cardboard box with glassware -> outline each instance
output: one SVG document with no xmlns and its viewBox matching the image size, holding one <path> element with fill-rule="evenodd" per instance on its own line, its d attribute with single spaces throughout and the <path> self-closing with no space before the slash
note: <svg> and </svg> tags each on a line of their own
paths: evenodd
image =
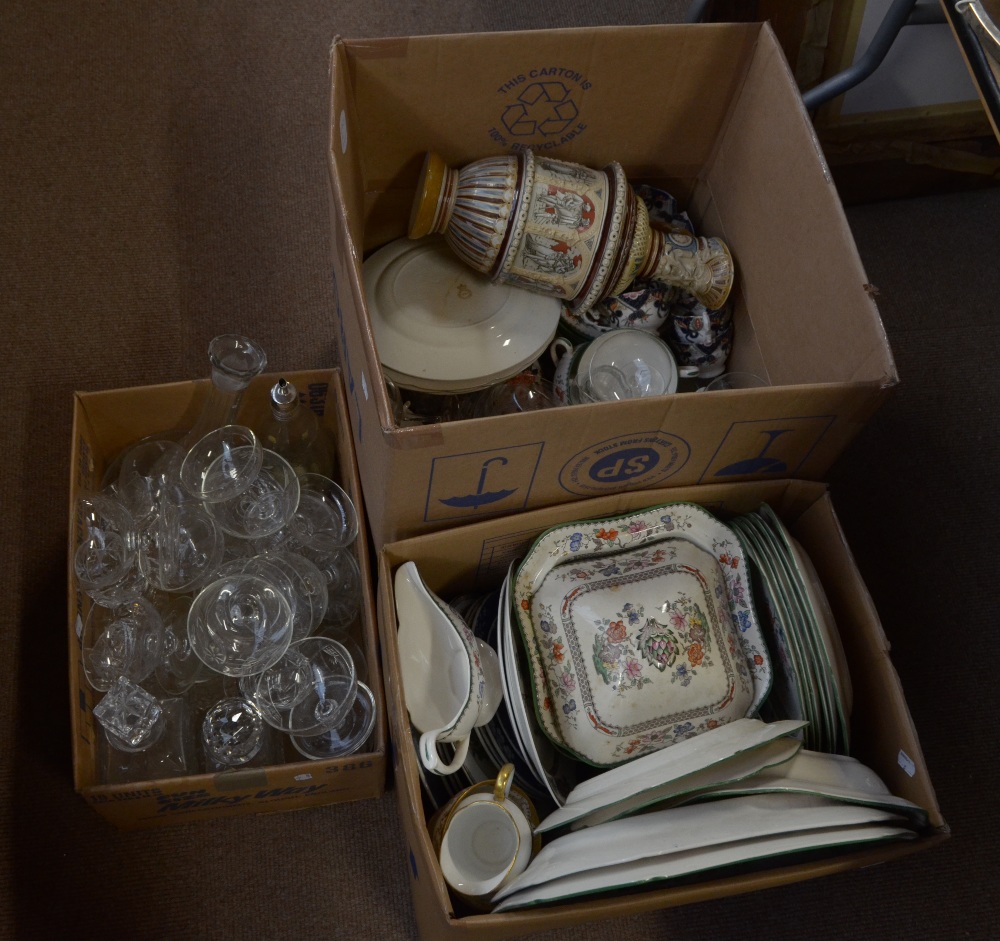
<svg viewBox="0 0 1000 941">
<path fill-rule="evenodd" d="M 101 488 L 107 465 L 125 446 L 146 436 L 186 427 L 198 413 L 209 387 L 208 380 L 95 392 L 80 392 L 75 394 L 70 488 L 68 609 L 69 675 L 74 785 L 78 793 L 103 817 L 121 828 L 138 828 L 192 822 L 239 814 L 284 811 L 381 796 L 385 789 L 387 736 L 366 521 L 352 438 L 349 431 L 341 372 L 336 369 L 282 373 L 300 393 L 302 405 L 316 413 L 334 446 L 334 477 L 359 509 L 359 534 L 349 549 L 360 573 L 360 610 L 351 623 L 337 628 L 334 635 L 353 651 L 358 677 L 365 677 L 375 704 L 375 726 L 360 751 L 343 758 L 312 760 L 297 752 L 281 733 L 271 736 L 283 753 L 271 764 L 210 773 L 196 773 L 125 783 L 108 783 L 104 769 L 107 752 L 93 709 L 106 693 L 93 689 L 84 670 L 82 638 L 91 603 L 74 574 L 74 555 L 82 537 L 78 498 Z M 251 422 L 251 414 L 264 406 L 278 374 L 256 376 L 244 393 L 238 419 Z M 234 695 L 239 678 L 217 675 L 214 683 L 199 683 L 192 689 L 221 689 L 225 695 Z M 345 623 L 356 609 L 351 605 Z"/>
<path fill-rule="evenodd" d="M 768 24 L 709 24 L 562 30 L 338 41 L 332 46 L 329 154 L 333 278 L 336 300 L 333 323 L 375 546 L 400 538 L 539 507 L 634 489 L 788 477 L 820 480 L 898 379 L 879 315 L 836 190 L 786 62 Z M 375 250 L 405 236 L 425 153 L 435 150 L 450 167 L 524 149 L 597 169 L 619 161 L 629 181 L 666 189 L 687 211 L 699 235 L 718 236 L 731 248 L 737 272 L 731 299 L 734 339 L 727 369 L 758 374 L 768 387 L 708 394 L 687 393 L 418 425 L 399 423 L 377 347 L 362 266 Z M 442 348 L 438 358 L 462 355 Z"/>
<path fill-rule="evenodd" d="M 845 540 L 826 486 L 817 482 L 782 480 L 707 485 L 627 493 L 536 510 L 392 543 L 382 549 L 378 562 L 378 615 L 384 661 L 390 729 L 394 742 L 394 775 L 406 845 L 397 864 L 408 871 L 420 936 L 428 941 L 473 934 L 480 939 L 504 939 L 584 922 L 702 901 L 865 867 L 932 847 L 947 837 L 948 828 L 940 812 L 919 742 L 879 619 Z M 450 895 L 427 823 L 436 808 L 420 782 L 424 773 L 417 753 L 403 690 L 394 581 L 399 566 L 413 560 L 429 589 L 447 602 L 457 596 L 491 591 L 501 583 L 511 561 L 522 558 L 541 532 L 572 520 L 607 519 L 653 506 L 676 502 L 696 502 L 722 521 L 753 512 L 764 502 L 773 508 L 815 566 L 842 642 L 853 693 L 850 727 L 851 755 L 879 776 L 892 794 L 926 809 L 927 823 L 913 840 L 841 847 L 833 852 L 780 856 L 737 869 L 691 866 L 677 880 L 636 876 L 633 887 L 563 898 L 540 906 L 498 913 L 477 912 Z M 662 841 L 657 852 L 666 852 L 674 837 Z"/>
</svg>

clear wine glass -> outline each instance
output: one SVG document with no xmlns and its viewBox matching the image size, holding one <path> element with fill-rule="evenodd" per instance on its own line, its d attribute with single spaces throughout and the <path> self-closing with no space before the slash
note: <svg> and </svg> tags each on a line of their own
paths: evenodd
<svg viewBox="0 0 1000 941">
<path fill-rule="evenodd" d="M 180 467 L 180 480 L 187 491 L 198 500 L 211 504 L 234 500 L 249 488 L 260 473 L 265 452 L 256 435 L 249 427 L 231 424 L 214 429 L 197 441 L 187 452 Z"/>
<path fill-rule="evenodd" d="M 74 572 L 81 589 L 99 605 L 113 607 L 133 601 L 142 595 L 149 583 L 138 552 L 138 537 L 134 519 L 127 509 L 116 497 L 104 492 L 82 496 L 78 502 L 79 526 L 83 534 L 74 553 Z"/>
<path fill-rule="evenodd" d="M 162 618 L 154 606 L 143 597 L 132 602 L 112 608 L 96 604 L 91 607 L 83 626 L 81 637 L 82 666 L 87 681 L 95 690 L 108 691 L 119 678 L 124 677 L 136 683 L 143 681 L 153 673 L 161 657 L 164 636 Z"/>
<path fill-rule="evenodd" d="M 330 478 L 314 473 L 300 475 L 300 498 L 299 505 L 288 527 L 291 538 L 296 546 L 304 546 L 320 552 L 348 547 L 357 538 L 359 527 L 357 510 L 351 498 L 339 484 Z"/>
<path fill-rule="evenodd" d="M 289 735 L 290 740 L 295 749 L 305 757 L 314 760 L 343 757 L 352 754 L 361 749 L 370 736 L 374 728 L 376 717 L 376 709 L 374 697 L 369 687 L 364 682 L 358 682 L 356 695 L 351 707 L 337 725 L 314 735 Z"/>
<path fill-rule="evenodd" d="M 163 622 L 163 646 L 161 658 L 154 671 L 158 683 L 163 691 L 172 696 L 182 695 L 194 685 L 207 679 L 212 673 L 193 651 L 188 637 L 187 626 L 188 615 L 193 599 L 190 595 L 163 596 L 155 605 Z"/>
<path fill-rule="evenodd" d="M 292 617 L 288 599 L 268 580 L 252 574 L 234 574 L 218 578 L 201 590 L 192 604 L 187 621 L 188 638 L 196 655 L 211 669 L 229 676 L 242 676 L 260 673 L 279 660 L 288 648 L 292 633 Z"/>
<path fill-rule="evenodd" d="M 122 455 L 117 482 L 118 496 L 139 524 L 157 514 L 161 506 L 187 502 L 191 497 L 179 486 L 178 473 L 185 454 L 180 445 L 168 439 L 160 438 L 142 441 L 132 446 Z"/>
<path fill-rule="evenodd" d="M 224 532 L 237 538 L 252 540 L 265 537 L 282 529 L 295 513 L 300 498 L 300 484 L 292 466 L 277 453 L 264 449 L 260 470 L 247 487 L 231 499 L 206 504 L 208 510 Z"/>
<path fill-rule="evenodd" d="M 354 663 L 345 647 L 336 641 L 322 637 L 310 637 L 292 644 L 277 662 L 261 673 L 254 695 L 254 702 L 266 722 L 279 730 L 290 734 L 310 736 L 336 728 L 352 707 L 356 695 L 358 682 Z"/>
<path fill-rule="evenodd" d="M 294 569 L 286 564 L 282 564 L 275 553 L 263 553 L 241 559 L 233 559 L 222 568 L 220 574 L 238 573 L 257 575 L 269 581 L 284 594 L 290 606 L 292 621 L 292 643 L 313 633 L 316 617 L 312 600 L 304 590 L 303 582 Z M 240 539 L 235 542 L 246 542 Z"/>
<path fill-rule="evenodd" d="M 318 553 L 311 559 L 326 579 L 328 601 L 322 623 L 327 629 L 345 628 L 351 625 L 357 618 L 361 610 L 362 592 L 360 567 L 353 553 L 348 549 L 338 549 L 324 555 Z M 300 553 L 308 558 L 310 552 L 304 548 Z"/>
<path fill-rule="evenodd" d="M 157 512 L 148 518 L 140 539 L 141 551 L 150 580 L 160 591 L 178 593 L 190 592 L 203 586 L 217 571 L 222 561 L 225 547 L 225 537 L 213 518 L 197 502 L 189 502 L 178 505 L 169 502 L 160 505 Z"/>
<path fill-rule="evenodd" d="M 328 609 L 329 597 L 328 583 L 325 574 L 312 562 L 302 554 L 289 551 L 269 552 L 259 557 L 260 562 L 281 569 L 292 583 L 296 606 L 296 616 L 293 632 L 292 644 L 311 635 L 323 620 Z"/>
</svg>

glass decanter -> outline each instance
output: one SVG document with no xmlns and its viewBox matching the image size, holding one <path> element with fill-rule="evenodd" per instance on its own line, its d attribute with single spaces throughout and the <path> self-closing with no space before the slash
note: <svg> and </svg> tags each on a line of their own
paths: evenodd
<svg viewBox="0 0 1000 941">
<path fill-rule="evenodd" d="M 162 460 L 146 472 L 152 478 L 176 480 L 180 464 L 189 449 L 211 431 L 223 426 L 232 424 L 241 404 L 244 391 L 252 380 L 264 370 L 267 360 L 264 350 L 249 338 L 233 334 L 224 334 L 216 337 L 209 343 L 210 383 L 208 394 L 194 423 L 146 437 L 125 448 L 105 471 L 104 480 L 106 484 L 118 484 L 124 460 L 132 449 L 157 441 L 167 441 L 176 444 L 178 448 L 165 448 Z"/>
<path fill-rule="evenodd" d="M 313 473 L 331 476 L 334 470 L 335 460 L 333 441 L 315 413 L 301 402 L 299 393 L 294 384 L 282 377 L 270 390 L 268 400 L 268 413 L 262 418 L 258 432 L 264 447 L 279 454 L 287 460 L 299 475 Z"/>
</svg>

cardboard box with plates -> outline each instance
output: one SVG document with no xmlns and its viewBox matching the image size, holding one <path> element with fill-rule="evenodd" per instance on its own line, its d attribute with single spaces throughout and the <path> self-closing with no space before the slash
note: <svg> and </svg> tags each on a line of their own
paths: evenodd
<svg viewBox="0 0 1000 941">
<path fill-rule="evenodd" d="M 826 486 L 817 482 L 784 480 L 719 484 L 633 492 L 551 507 L 391 543 L 378 555 L 379 613 L 391 735 L 397 744 L 394 753 L 396 789 L 408 856 L 397 861 L 409 874 L 419 935 L 428 941 L 451 937 L 499 939 L 752 891 L 881 863 L 935 846 L 948 836 L 900 683 L 877 615 L 845 540 Z M 739 813 L 735 801 L 757 800 L 746 796 L 664 810 L 654 802 L 646 808 L 648 816 L 626 817 L 572 833 L 547 830 L 543 853 L 561 839 L 590 849 L 548 856 L 533 898 L 509 910 L 478 910 L 450 892 L 437 853 L 435 811 L 447 799 L 421 779 L 444 780 L 425 771 L 419 759 L 405 698 L 394 579 L 406 563 L 414 562 L 429 590 L 445 601 L 498 588 L 512 561 L 524 558 L 537 538 L 552 527 L 583 520 L 605 521 L 632 513 L 635 520 L 680 519 L 691 502 L 730 524 L 768 504 L 814 565 L 842 645 L 844 665 L 854 696 L 849 715 L 850 758 L 874 772 L 891 794 L 875 800 L 922 809 L 910 838 L 881 842 L 870 835 L 853 837 L 830 849 L 796 853 L 777 848 L 778 834 L 762 839 L 761 859 L 738 853 L 756 841 L 732 843 L 736 826 L 756 828 L 766 815 Z M 660 826 L 656 815 L 681 812 L 678 822 L 692 808 L 700 814 L 694 847 L 682 852 L 686 824 L 678 823 L 640 850 L 642 831 Z M 611 846 L 612 859 L 604 869 L 593 839 L 599 828 L 629 835 L 627 847 L 599 838 L 597 846 Z M 562 619 L 567 660 L 590 659 L 590 647 L 575 653 L 566 617 Z M 666 758 L 707 737 L 707 732 L 654 753 Z M 708 835 L 713 814 L 726 821 L 719 848 Z M 814 798 L 795 794 L 783 813 L 799 813 Z M 858 810 L 841 788 L 840 809 Z M 483 763 L 490 739 L 484 738 L 476 760 Z M 738 780 L 737 789 L 753 784 L 753 778 Z M 566 802 L 562 814 L 582 805 Z M 526 709 L 536 709 L 529 694 Z M 576 700 L 586 692 L 578 685 Z"/>
<path fill-rule="evenodd" d="M 785 477 L 820 480 L 898 380 L 884 330 L 835 188 L 782 52 L 767 24 L 701 24 L 520 32 L 335 41 L 332 48 L 329 156 L 335 321 L 351 419 L 374 544 L 531 509 L 628 490 Z M 406 236 L 426 152 L 435 151 L 449 167 L 524 150 L 596 169 L 618 161 L 629 181 L 666 190 L 688 214 L 698 235 L 717 236 L 730 247 L 737 269 L 730 301 L 734 341 L 726 369 L 756 374 L 767 387 L 706 394 L 679 394 L 413 425 L 398 422 L 373 328 L 373 298 L 365 288 L 364 263 L 377 251 Z M 461 360 L 439 331 L 438 361 Z"/>
<path fill-rule="evenodd" d="M 147 436 L 185 427 L 201 408 L 209 386 L 208 380 L 75 394 L 70 488 L 68 624 L 69 672 L 74 787 L 101 817 L 122 828 L 141 828 L 192 822 L 239 814 L 284 811 L 380 796 L 385 791 L 387 731 L 371 579 L 367 529 L 359 477 L 349 428 L 341 372 L 334 370 L 298 371 L 281 374 L 300 392 L 300 401 L 317 415 L 334 443 L 335 477 L 359 510 L 359 533 L 350 548 L 360 572 L 360 613 L 338 635 L 350 642 L 357 664 L 363 656 L 365 677 L 375 705 L 375 725 L 362 749 L 344 758 L 309 760 L 277 737 L 285 753 L 270 765 L 107 784 L 103 770 L 106 750 L 93 710 L 105 693 L 95 691 L 85 675 L 81 637 L 91 604 L 74 575 L 74 555 L 81 538 L 77 499 L 100 488 L 106 467 L 124 447 Z M 256 406 L 266 408 L 269 392 L 280 376 L 264 374 L 253 379 L 243 395 L 238 421 Z M 235 690 L 236 678 L 216 677 L 220 682 L 228 679 Z"/>
</svg>

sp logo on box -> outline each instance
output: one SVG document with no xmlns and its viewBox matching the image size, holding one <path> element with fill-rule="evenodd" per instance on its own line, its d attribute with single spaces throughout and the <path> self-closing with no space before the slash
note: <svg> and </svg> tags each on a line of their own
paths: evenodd
<svg viewBox="0 0 1000 941">
<path fill-rule="evenodd" d="M 636 433 L 600 442 L 578 453 L 565 464 L 560 473 L 559 484 L 568 492 L 580 495 L 591 495 L 652 486 L 673 475 L 689 460 L 691 452 L 689 444 L 678 436 L 658 431 Z"/>
</svg>

